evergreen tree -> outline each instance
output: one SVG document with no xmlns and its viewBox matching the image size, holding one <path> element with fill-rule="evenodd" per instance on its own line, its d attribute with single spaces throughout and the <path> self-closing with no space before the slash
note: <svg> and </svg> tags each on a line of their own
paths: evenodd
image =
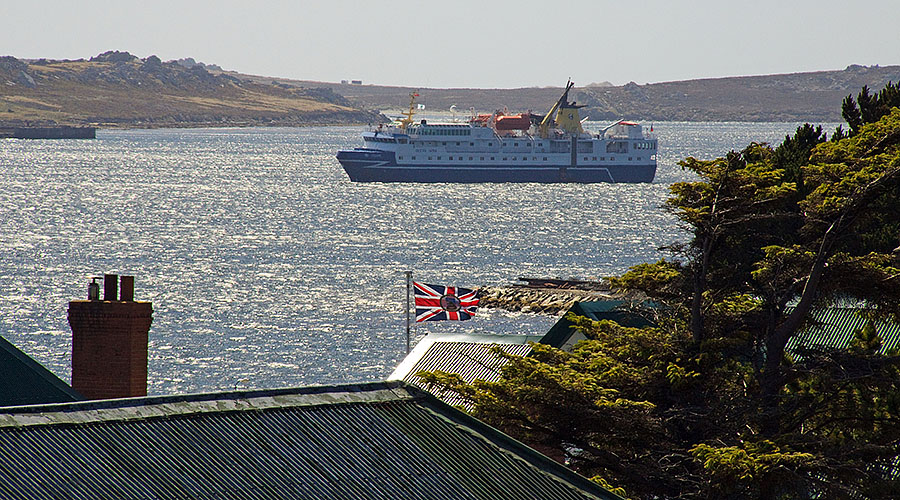
<svg viewBox="0 0 900 500">
<path fill-rule="evenodd" d="M 836 142 L 848 137 L 847 133 L 843 131 L 843 127 L 842 125 L 838 125 L 838 127 L 836 127 L 835 131 L 832 135 L 831 140 L 832 142 Z"/>
<path fill-rule="evenodd" d="M 857 96 L 857 100 L 859 107 L 862 123 L 865 124 L 872 123 L 878 119 L 879 111 L 877 94 L 874 96 L 871 95 L 867 86 L 863 86 L 861 91 Z"/>
<path fill-rule="evenodd" d="M 879 119 L 884 116 L 890 113 L 891 108 L 900 107 L 900 81 L 896 84 L 890 82 L 878 93 L 878 100 L 880 108 L 880 112 Z"/>
<path fill-rule="evenodd" d="M 855 102 L 850 94 L 844 99 L 842 107 L 842 116 L 850 127 L 849 135 L 855 135 L 861 129 L 862 125 L 876 122 L 891 112 L 891 108 L 900 107 L 900 81 L 897 85 L 890 82 L 877 94 L 871 95 L 867 86 L 863 86 Z"/>
<path fill-rule="evenodd" d="M 712 161 L 689 158 L 680 163 L 700 180 L 673 184 L 667 206 L 686 230 L 690 240 L 668 246 L 673 258 L 636 266 L 611 282 L 620 287 L 643 292 L 657 305 L 657 327 L 636 329 L 571 317 L 587 339 L 568 352 L 537 344 L 529 358 L 509 356 L 500 382 L 465 384 L 457 377 L 439 373 L 423 374 L 431 384 L 455 391 L 474 404 L 473 414 L 603 484 L 620 486 L 633 498 L 900 498 L 900 354 L 880 352 L 881 342 L 873 323 L 860 330 L 847 348 L 787 350 L 788 343 L 808 323 L 812 311 L 848 297 L 868 303 L 873 318 L 900 317 L 900 260 L 895 252 L 900 234 L 900 109 L 892 108 L 877 121 L 862 124 L 849 136 L 826 142 L 820 128 L 805 125 L 776 148 L 757 143 Z M 865 88 L 861 94 L 868 118 L 883 94 L 872 97 Z"/>
<path fill-rule="evenodd" d="M 852 135 L 858 132 L 862 126 L 863 122 L 860 110 L 852 96 L 853 95 L 848 95 L 844 100 L 842 106 L 842 116 L 849 126 L 849 134 Z"/>
<path fill-rule="evenodd" d="M 802 168 L 808 164 L 811 151 L 818 144 L 826 140 L 826 136 L 823 132 L 821 126 L 815 127 L 807 123 L 802 126 L 798 127 L 794 136 L 786 135 L 784 141 L 774 150 L 776 166 L 784 170 L 785 174 L 784 180 L 795 184 L 798 195 L 802 198 L 807 194 L 804 184 Z"/>
</svg>

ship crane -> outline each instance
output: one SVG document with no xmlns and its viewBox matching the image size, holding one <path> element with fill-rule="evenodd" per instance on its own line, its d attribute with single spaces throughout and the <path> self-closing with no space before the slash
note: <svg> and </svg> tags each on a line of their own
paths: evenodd
<svg viewBox="0 0 900 500">
<path fill-rule="evenodd" d="M 413 116 L 415 113 L 415 106 L 416 108 L 415 98 L 419 96 L 418 90 L 409 94 L 410 100 L 409 106 L 409 110 L 405 112 L 400 113 L 406 117 L 398 121 L 402 130 L 406 130 L 408 126 L 413 123 Z"/>
<path fill-rule="evenodd" d="M 578 105 L 574 102 L 568 102 L 568 94 L 575 84 L 570 80 L 568 80 L 565 90 L 556 103 L 552 106 L 539 125 L 539 133 L 542 138 L 547 138 L 549 135 L 549 128 L 552 121 L 554 121 L 558 127 L 572 134 L 577 135 L 584 133 L 578 111 L 583 105 Z"/>
</svg>

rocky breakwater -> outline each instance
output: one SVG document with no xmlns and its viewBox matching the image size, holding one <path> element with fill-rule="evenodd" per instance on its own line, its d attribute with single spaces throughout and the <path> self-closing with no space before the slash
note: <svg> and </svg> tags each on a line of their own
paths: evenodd
<svg viewBox="0 0 900 500">
<path fill-rule="evenodd" d="M 526 280 L 527 284 L 515 284 L 508 286 L 479 288 L 480 307 L 494 308 L 515 311 L 556 315 L 563 314 L 577 301 L 587 301 L 620 299 L 621 295 L 612 291 L 605 281 L 586 281 L 547 279 L 519 278 L 521 282 Z"/>
</svg>

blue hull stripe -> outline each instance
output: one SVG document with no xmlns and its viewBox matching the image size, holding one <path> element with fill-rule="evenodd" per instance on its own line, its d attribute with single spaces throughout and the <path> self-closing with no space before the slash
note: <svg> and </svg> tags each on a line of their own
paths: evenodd
<svg viewBox="0 0 900 500">
<path fill-rule="evenodd" d="M 337 158 L 352 181 L 362 182 L 473 183 L 493 182 L 584 183 L 613 182 L 620 183 L 641 183 L 652 182 L 656 171 L 656 164 L 634 165 L 578 166 L 549 166 L 545 165 L 495 166 L 456 164 L 432 165 L 397 165 L 392 152 L 373 150 L 345 150 L 338 153 Z"/>
</svg>

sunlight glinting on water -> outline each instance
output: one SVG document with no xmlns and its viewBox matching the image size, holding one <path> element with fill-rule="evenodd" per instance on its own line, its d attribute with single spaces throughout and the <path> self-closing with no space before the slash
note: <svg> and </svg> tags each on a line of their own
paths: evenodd
<svg viewBox="0 0 900 500">
<path fill-rule="evenodd" d="M 72 340 L 66 318 L 67 301 L 85 299 L 89 277 L 109 273 L 135 275 L 135 299 L 153 302 L 154 313 L 150 336 L 149 393 L 157 394 L 379 380 L 391 372 L 405 352 L 404 270 L 413 270 L 416 280 L 471 287 L 509 284 L 521 276 L 586 278 L 617 274 L 635 264 L 660 258 L 659 247 L 683 237 L 662 207 L 670 183 L 690 178 L 675 163 L 685 157 L 712 158 L 755 141 L 779 142 L 798 124 L 654 123 L 660 141 L 660 165 L 655 183 L 634 185 L 512 184 L 351 184 L 334 157 L 336 150 L 359 145 L 359 128 L 163 130 L 99 131 L 97 140 L 0 140 L 0 334 L 68 382 Z M 432 323 L 415 326 L 415 335 L 461 332 L 543 334 L 557 318 L 482 309 L 472 321 Z"/>
</svg>

